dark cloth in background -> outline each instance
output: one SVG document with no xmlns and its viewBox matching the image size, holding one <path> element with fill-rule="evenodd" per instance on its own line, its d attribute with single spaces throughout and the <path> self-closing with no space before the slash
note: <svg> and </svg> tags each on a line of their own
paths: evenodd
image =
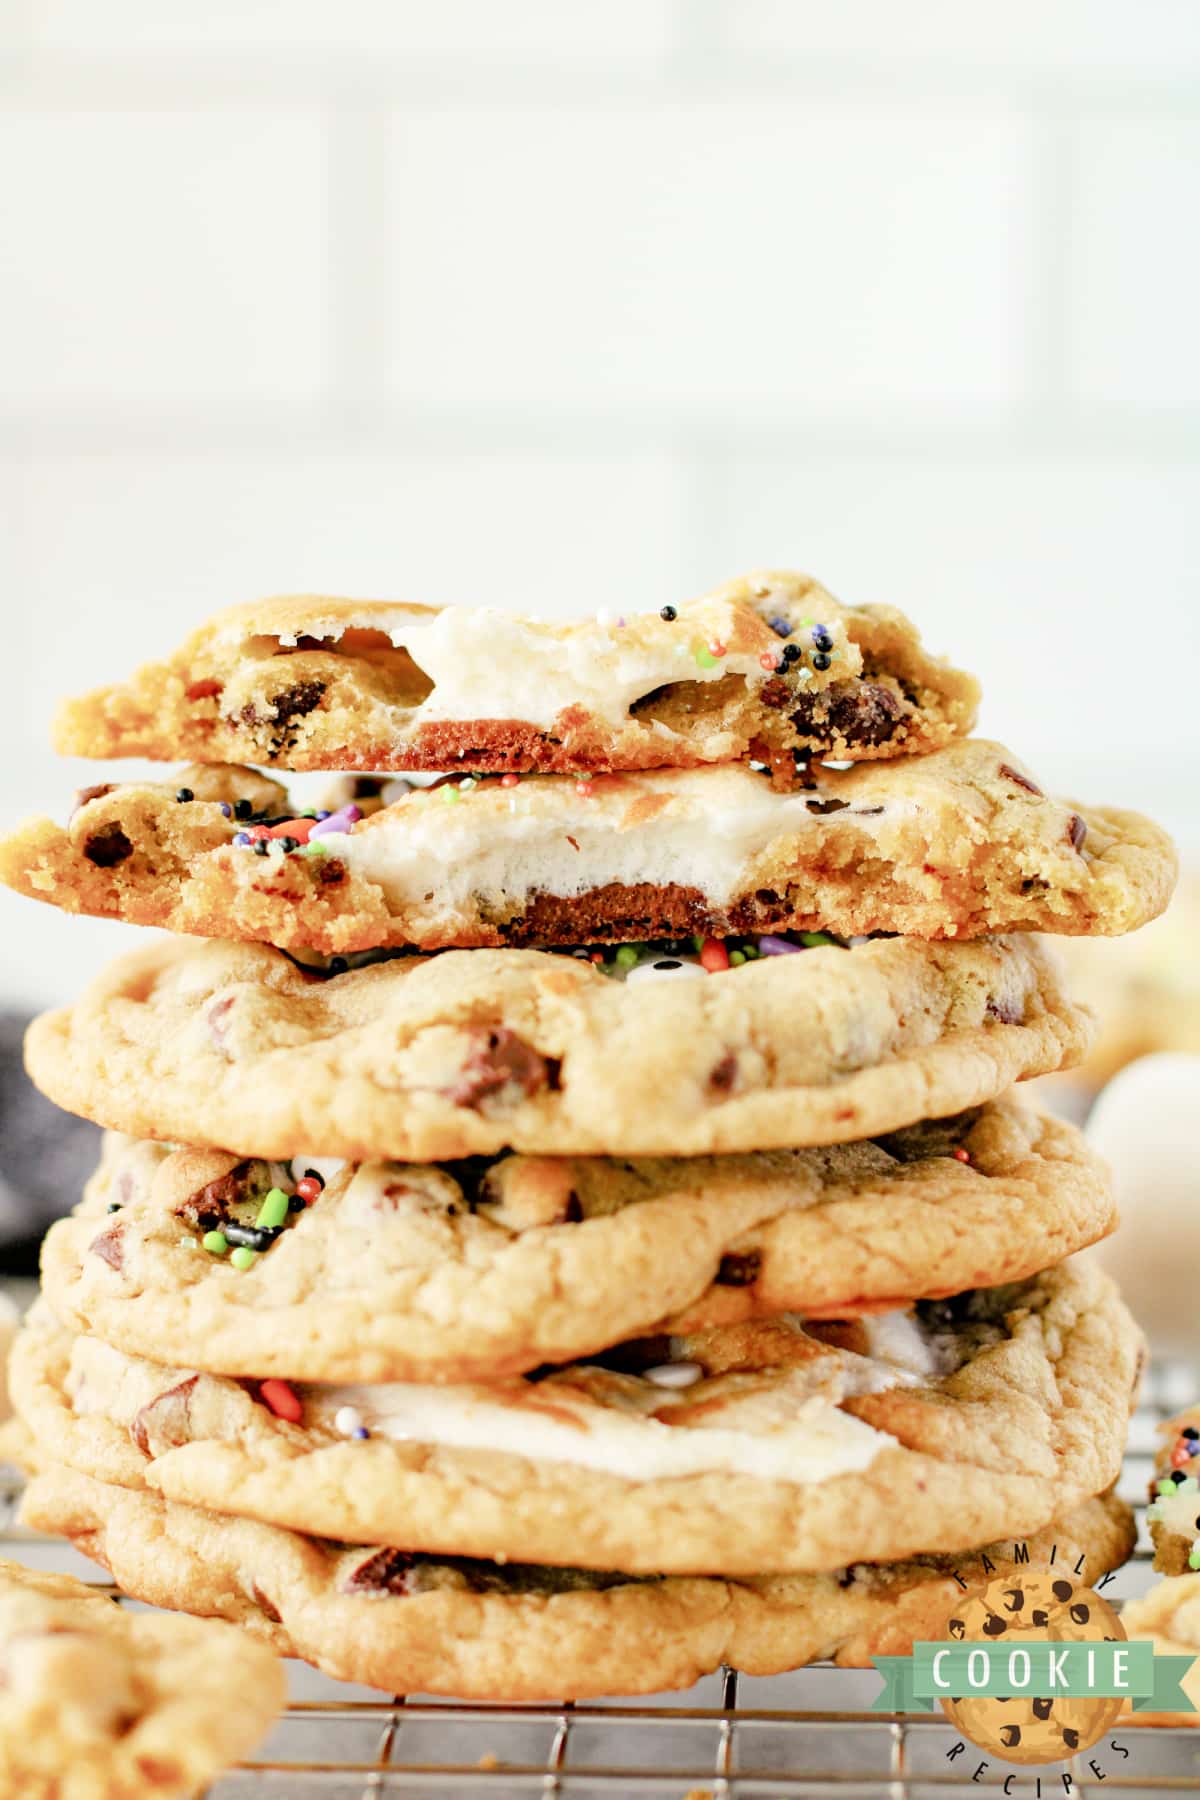
<svg viewBox="0 0 1200 1800">
<path fill-rule="evenodd" d="M 29 1273 L 36 1269 L 37 1248 L 44 1231 L 54 1219 L 70 1210 L 78 1201 L 84 1183 L 99 1161 L 100 1128 L 66 1113 L 36 1091 L 23 1070 L 22 1041 L 29 1017 L 0 1011 L 0 1274 Z"/>
</svg>

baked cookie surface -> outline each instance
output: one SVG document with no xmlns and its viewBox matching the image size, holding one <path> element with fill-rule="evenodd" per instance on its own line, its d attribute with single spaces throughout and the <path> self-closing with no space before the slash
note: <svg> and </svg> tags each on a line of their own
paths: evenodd
<svg viewBox="0 0 1200 1800">
<path fill-rule="evenodd" d="M 1116 1220 L 1106 1170 L 1073 1126 L 1021 1107 L 1011 1096 L 967 1114 L 850 1145 L 711 1158 L 622 1160 L 511 1155 L 463 1163 L 346 1165 L 308 1174 L 304 1157 L 287 1165 L 110 1137 L 82 1207 L 52 1228 L 42 1249 L 43 1287 L 60 1318 L 132 1352 L 225 1374 L 324 1380 L 485 1380 L 571 1359 L 625 1338 L 795 1310 L 813 1315 L 870 1311 L 1027 1277 L 1105 1234 Z"/>
<path fill-rule="evenodd" d="M 683 1155 L 845 1142 L 994 1099 L 1017 1079 L 1076 1062 L 1090 1040 L 1091 1020 L 1062 993 L 1053 954 L 1036 937 L 1016 936 L 959 944 L 927 944 L 896 938 L 770 957 L 693 980 L 614 980 L 591 962 L 563 954 L 518 950 L 457 951 L 378 962 L 327 978 L 266 947 L 209 941 L 157 943 L 112 965 L 74 1006 L 35 1020 L 27 1039 L 27 1065 L 37 1086 L 60 1105 L 134 1136 L 226 1146 L 271 1159 L 307 1154 L 426 1161 L 516 1149 L 537 1153 Z"/>
<path fill-rule="evenodd" d="M 1047 799 L 1032 775 L 1002 746 L 973 738 L 926 756 L 833 770 L 814 765 L 803 786 L 780 792 L 747 765 L 600 776 L 582 783 L 563 776 L 459 782 L 412 790 L 382 808 L 375 799 L 298 815 L 283 788 L 244 768 L 194 765 L 166 784 L 137 783 L 86 789 L 65 831 L 46 819 L 32 819 L 0 843 L 0 881 L 63 908 L 206 936 L 243 939 L 333 955 L 376 948 L 578 944 L 790 930 L 967 938 L 1010 929 L 1119 935 L 1161 912 L 1175 883 L 1176 857 L 1167 835 L 1139 815 Z"/>
<path fill-rule="evenodd" d="M 234 608 L 205 623 L 171 658 L 139 668 L 126 684 L 101 688 L 64 704 L 56 721 L 55 744 L 62 754 L 251 763 L 288 768 L 534 770 L 578 773 L 780 756 L 789 770 L 794 753 L 828 753 L 852 761 L 934 748 L 971 729 L 979 697 L 975 680 L 924 651 L 913 625 L 891 607 L 843 607 L 806 575 L 767 573 L 738 580 L 701 599 L 654 613 L 550 624 L 495 609 L 439 608 L 311 597 L 281 598 Z"/>
<path fill-rule="evenodd" d="M 1030 1281 L 862 1320 L 802 1323 L 793 1316 L 623 1344 L 593 1360 L 537 1371 L 525 1378 L 476 1385 L 251 1383 L 153 1364 L 43 1324 L 13 1366 L 14 1402 L 48 1455 L 111 1481 L 143 1482 L 168 1497 L 344 1541 L 639 1572 L 822 1571 L 862 1559 L 887 1560 L 1034 1530 L 1112 1483 L 1117 1474 L 1140 1357 L 1140 1335 L 1105 1276 L 1070 1263 Z"/>
<path fill-rule="evenodd" d="M 615 1574 L 430 1557 L 385 1547 L 346 1549 L 252 1521 L 221 1516 L 101 1482 L 57 1466 L 34 1479 L 24 1500 L 24 1519 L 38 1529 L 64 1533 L 136 1596 L 232 1617 L 285 1655 L 302 1656 L 332 1675 L 400 1693 L 431 1692 L 485 1700 L 531 1701 L 684 1688 L 724 1662 L 756 1676 L 780 1672 L 823 1658 L 862 1668 L 877 1654 L 903 1654 L 944 1617 L 958 1590 L 955 1573 L 972 1582 L 983 1565 L 980 1555 L 935 1556 L 892 1565 L 863 1564 L 820 1575 L 634 1579 Z M 1044 1557 L 1057 1542 L 1060 1555 L 1085 1556 L 1092 1576 L 1122 1562 L 1133 1546 L 1129 1509 L 1111 1497 L 1091 1500 L 1027 1542 L 1031 1557 Z M 1012 1539 L 986 1546 L 988 1560 L 1000 1569 L 1013 1563 Z"/>
<path fill-rule="evenodd" d="M 1122 1614 L 1122 1622 L 1129 1639 L 1150 1639 L 1156 1655 L 1200 1657 L 1200 1574 L 1193 1572 L 1168 1577 L 1155 1583 L 1143 1596 L 1126 1604 Z M 1200 1663 L 1195 1663 L 1182 1679 L 1183 1690 L 1197 1711 L 1177 1712 L 1129 1711 L 1121 1722 L 1123 1726 L 1185 1726 L 1195 1728 L 1200 1722 Z"/>
<path fill-rule="evenodd" d="M 257 1744 L 284 1703 L 285 1685 L 280 1662 L 264 1645 L 222 1623 L 129 1612 L 81 1581 L 3 1561 L 0 1565 L 0 1792 L 19 1800 L 183 1800 Z"/>
</svg>

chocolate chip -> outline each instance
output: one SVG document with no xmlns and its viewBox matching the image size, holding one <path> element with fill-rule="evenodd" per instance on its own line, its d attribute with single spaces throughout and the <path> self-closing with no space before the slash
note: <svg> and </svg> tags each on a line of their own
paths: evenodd
<svg viewBox="0 0 1200 1800">
<path fill-rule="evenodd" d="M 272 704 L 275 722 L 281 724 L 293 718 L 307 715 L 316 709 L 324 695 L 326 684 L 318 680 L 306 680 L 292 686 L 274 697 Z"/>
<path fill-rule="evenodd" d="M 1070 1606 L 1070 1616 L 1073 1622 L 1078 1625 L 1083 1625 L 1087 1623 L 1090 1617 L 1090 1609 L 1086 1603 L 1078 1602 Z"/>
<path fill-rule="evenodd" d="M 1052 1591 L 1055 1598 L 1062 1603 L 1069 1601 L 1074 1590 L 1071 1583 L 1063 1578 L 1052 1583 Z"/>
<path fill-rule="evenodd" d="M 757 1252 L 742 1253 L 726 1253 L 721 1259 L 715 1279 L 717 1284 L 738 1287 L 750 1286 L 758 1277 L 761 1267 L 761 1254 Z"/>
<path fill-rule="evenodd" d="M 474 1046 L 464 1061 L 457 1079 L 445 1092 L 455 1104 L 478 1110 L 484 1101 L 511 1086 L 517 1087 L 526 1098 L 549 1086 L 549 1066 L 546 1059 L 508 1027 L 498 1027 L 490 1030 L 478 1029 L 473 1033 Z"/>
<path fill-rule="evenodd" d="M 1068 829 L 1068 837 L 1072 846 L 1077 852 L 1081 851 L 1087 835 L 1087 824 L 1078 814 L 1072 814 Z"/>
<path fill-rule="evenodd" d="M 1019 1745 L 1021 1738 L 1021 1728 L 1015 1724 L 1006 1724 L 1001 1727 L 1000 1735 L 1001 1741 L 1005 1748 L 1011 1749 Z"/>
<path fill-rule="evenodd" d="M 345 864 L 337 858 L 319 858 L 316 865 L 319 884 L 324 885 L 341 885 L 347 879 L 347 869 Z"/>
<path fill-rule="evenodd" d="M 850 690 L 791 696 L 791 721 L 799 733 L 825 741 L 838 738 L 848 744 L 878 745 L 890 740 L 904 717 L 904 704 L 887 688 L 874 682 L 860 681 Z"/>
<path fill-rule="evenodd" d="M 1067 1749 L 1074 1750 L 1079 1745 L 1079 1734 L 1077 1730 L 1067 1726 L 1063 1726 L 1062 1730 L 1063 1742 Z"/>
<path fill-rule="evenodd" d="M 708 1079 L 709 1087 L 719 1093 L 731 1093 L 736 1081 L 738 1070 L 738 1057 L 731 1052 L 723 1056 L 713 1068 Z"/>
<path fill-rule="evenodd" d="M 115 1270 L 120 1271 L 123 1266 L 123 1240 L 124 1226 L 123 1222 L 118 1222 L 96 1237 L 89 1246 L 89 1252 L 97 1255 Z"/>
<path fill-rule="evenodd" d="M 418 1559 L 413 1555 L 394 1548 L 386 1548 L 376 1551 L 354 1569 L 344 1583 L 344 1591 L 350 1593 L 379 1593 L 399 1596 L 410 1592 L 410 1578 Z"/>
<path fill-rule="evenodd" d="M 1010 780 L 1036 797 L 1043 797 L 1043 791 L 1030 779 L 1007 763 L 1002 763 L 999 767 L 998 773 Z"/>
<path fill-rule="evenodd" d="M 983 1624 L 983 1633 L 985 1637 L 992 1638 L 1004 1635 L 1007 1630 L 1007 1622 L 996 1614 L 990 1614 Z"/>
<path fill-rule="evenodd" d="M 110 867 L 120 863 L 132 854 L 133 845 L 119 823 L 114 821 L 86 839 L 83 848 L 83 855 L 97 867 Z"/>
<path fill-rule="evenodd" d="M 161 1453 L 150 1449 L 151 1433 L 160 1446 L 177 1447 L 190 1441 L 190 1405 L 192 1393 L 201 1377 L 193 1374 L 171 1388 L 156 1396 L 135 1414 L 129 1425 L 129 1435 L 143 1455 L 149 1456 Z"/>
<path fill-rule="evenodd" d="M 835 798 L 823 799 L 810 799 L 805 802 L 806 810 L 817 815 L 826 815 L 846 810 L 848 806 L 848 802 Z"/>
<path fill-rule="evenodd" d="M 1050 1717 L 1053 1703 L 1051 1698 L 1035 1698 L 1032 1702 L 1032 1708 L 1035 1718 L 1044 1721 Z"/>
<path fill-rule="evenodd" d="M 252 1598 L 264 1616 L 272 1623 L 281 1623 L 282 1615 L 269 1598 L 257 1584 L 252 1584 Z"/>
</svg>

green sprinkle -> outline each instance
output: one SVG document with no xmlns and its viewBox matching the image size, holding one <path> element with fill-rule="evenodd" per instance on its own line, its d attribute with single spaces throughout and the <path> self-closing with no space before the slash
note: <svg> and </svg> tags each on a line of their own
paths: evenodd
<svg viewBox="0 0 1200 1800">
<path fill-rule="evenodd" d="M 1166 1479 L 1160 1479 L 1157 1483 L 1157 1493 L 1161 1496 L 1170 1496 L 1174 1494 L 1176 1490 L 1176 1484 Z"/>
<path fill-rule="evenodd" d="M 815 947 L 823 945 L 831 945 L 836 943 L 836 939 L 829 932 L 819 931 L 817 932 L 803 932 L 799 934 L 802 944 L 807 947 Z"/>
<path fill-rule="evenodd" d="M 746 954 L 741 950 L 735 949 L 729 953 L 730 966 L 740 966 L 746 962 Z"/>
<path fill-rule="evenodd" d="M 695 952 L 699 954 L 702 950 L 706 940 L 704 936 L 699 934 L 693 936 L 692 941 Z"/>
<path fill-rule="evenodd" d="M 304 818 L 310 818 L 316 820 L 317 816 L 317 808 L 304 809 L 306 810 L 297 816 Z"/>
<path fill-rule="evenodd" d="M 228 1243 L 222 1231 L 212 1230 L 204 1234 L 201 1241 L 204 1250 L 217 1257 L 224 1256 L 228 1249 Z"/>
<path fill-rule="evenodd" d="M 1200 1569 L 1200 1546 L 1196 1546 L 1190 1551 L 1188 1559 L 1188 1567 L 1194 1570 Z"/>
<path fill-rule="evenodd" d="M 747 944 L 744 948 L 742 953 L 747 960 L 755 960 L 760 958 L 761 953 L 756 945 Z"/>
<path fill-rule="evenodd" d="M 695 660 L 698 666 L 705 669 L 716 667 L 719 660 L 706 646 L 701 646 L 695 652 Z"/>
<path fill-rule="evenodd" d="M 260 1229 L 272 1229 L 283 1224 L 288 1216 L 289 1206 L 289 1199 L 282 1189 L 275 1187 L 268 1192 L 263 1201 L 256 1220 L 256 1226 Z"/>
<path fill-rule="evenodd" d="M 310 857 L 320 858 L 327 854 L 323 841 L 318 839 L 309 841 L 301 847 L 300 854 Z"/>
<path fill-rule="evenodd" d="M 232 1251 L 230 1257 L 231 1265 L 241 1271 L 249 1270 L 256 1260 L 256 1252 L 246 1246 L 239 1246 Z"/>
<path fill-rule="evenodd" d="M 460 798 L 459 790 L 451 784 L 443 787 L 441 791 L 444 803 L 449 804 L 453 804 L 458 802 Z"/>
<path fill-rule="evenodd" d="M 640 954 L 637 946 L 625 944 L 619 947 L 615 954 L 615 961 L 618 966 L 625 969 L 630 969 L 636 965 Z"/>
</svg>

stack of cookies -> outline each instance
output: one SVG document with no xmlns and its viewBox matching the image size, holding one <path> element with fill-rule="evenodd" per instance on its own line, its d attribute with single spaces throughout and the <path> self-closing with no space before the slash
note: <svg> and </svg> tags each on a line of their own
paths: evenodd
<svg viewBox="0 0 1200 1800">
<path fill-rule="evenodd" d="M 1039 933 L 1123 933 L 1163 909 L 1175 875 L 1170 841 L 1141 816 L 1055 801 L 1009 749 L 972 738 L 976 683 L 924 651 L 910 623 L 889 608 L 844 608 L 809 579 L 769 573 L 662 612 L 550 624 L 503 613 L 295 598 L 222 614 L 165 660 L 65 707 L 57 734 L 66 753 L 189 761 L 168 780 L 86 788 L 66 826 L 32 820 L 0 846 L 2 879 L 61 908 L 171 928 L 31 1029 L 28 1066 L 43 1092 L 111 1133 L 81 1206 L 46 1239 L 42 1293 L 13 1354 L 12 1383 L 32 1468 L 26 1519 L 72 1539 L 144 1600 L 233 1620 L 333 1674 L 391 1689 L 528 1700 L 679 1687 L 723 1662 L 764 1674 L 828 1656 L 853 1665 L 936 1632 L 964 1575 L 1055 1541 L 1093 1577 L 1128 1554 L 1130 1514 L 1111 1497 L 1139 1366 L 1139 1334 L 1108 1279 L 1074 1254 L 1114 1225 L 1107 1177 L 1074 1128 L 1023 1108 L 1012 1084 L 1077 1062 L 1091 1035 Z M 288 795 L 279 771 L 337 771 L 332 792 Z"/>
</svg>

